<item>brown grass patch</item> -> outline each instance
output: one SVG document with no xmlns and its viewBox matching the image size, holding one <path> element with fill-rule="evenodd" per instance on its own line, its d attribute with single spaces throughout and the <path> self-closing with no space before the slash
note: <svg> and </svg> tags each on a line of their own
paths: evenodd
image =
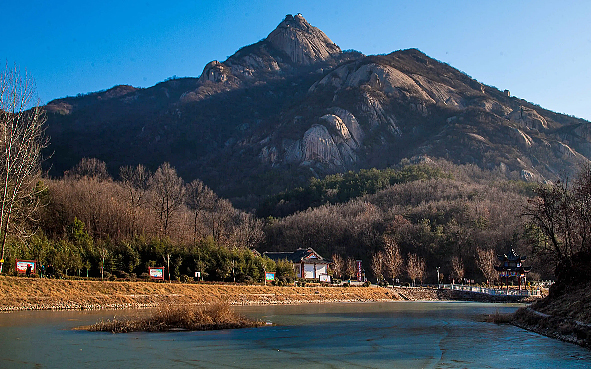
<svg viewBox="0 0 591 369">
<path fill-rule="evenodd" d="M 497 311 L 493 314 L 489 314 L 484 317 L 484 321 L 487 322 L 498 324 L 509 324 L 513 321 L 514 317 L 514 313 L 508 313 L 502 314 Z"/>
<path fill-rule="evenodd" d="M 235 312 L 228 303 L 216 303 L 208 306 L 182 305 L 180 306 L 168 304 L 155 311 L 151 316 L 134 318 L 119 320 L 104 320 L 85 328 L 90 331 L 99 331 L 117 333 L 123 333 L 139 331 L 152 332 L 158 332 L 180 330 L 194 331 L 201 330 L 212 330 L 257 327 L 265 325 L 265 323 L 257 320 L 251 320 Z"/>
</svg>

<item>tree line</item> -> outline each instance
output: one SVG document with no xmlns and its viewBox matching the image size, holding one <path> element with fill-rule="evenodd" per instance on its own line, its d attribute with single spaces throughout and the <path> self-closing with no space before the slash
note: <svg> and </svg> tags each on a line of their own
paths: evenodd
<svg viewBox="0 0 591 369">
<path fill-rule="evenodd" d="M 263 250 L 291 250 L 299 246 L 312 247 L 322 255 L 330 255 L 333 260 L 363 260 L 366 275 L 375 280 L 394 280 L 437 283 L 437 270 L 445 282 L 457 281 L 466 278 L 483 282 L 495 282 L 497 273 L 493 267 L 498 263 L 497 256 L 513 248 L 522 254 L 529 255 L 534 267 L 533 278 L 551 277 L 553 270 L 538 258 L 533 258 L 527 235 L 526 218 L 523 213 L 532 193 L 532 185 L 499 179 L 496 174 L 470 166 L 456 166 L 445 162 L 431 163 L 447 175 L 436 178 L 424 179 L 395 184 L 375 193 L 356 198 L 345 203 L 324 205 L 298 212 L 282 218 L 268 218 L 264 230 Z M 346 275 L 341 269 L 336 262 L 335 273 Z"/>
<path fill-rule="evenodd" d="M 352 260 L 362 260 L 366 276 L 375 281 L 437 282 L 437 269 L 442 282 L 457 281 L 465 278 L 493 282 L 497 276 L 492 266 L 497 263 L 496 256 L 514 248 L 524 254 L 537 251 L 531 247 L 532 228 L 522 218 L 531 196 L 529 187 L 521 183 L 489 180 L 498 177 L 470 166 L 455 166 L 445 162 L 433 163 L 431 171 L 443 175 L 390 185 L 376 193 L 354 198 L 344 203 L 326 204 L 281 218 L 260 218 L 234 208 L 230 202 L 219 197 L 201 181 L 184 182 L 167 162 L 152 172 L 142 166 L 120 168 L 118 179 L 113 179 L 107 171 L 105 163 L 96 159 L 84 159 L 59 179 L 44 178 L 37 185 L 38 219 L 29 223 L 36 227 L 33 238 L 12 237 L 8 243 L 7 260 L 30 257 L 54 268 L 59 275 L 130 278 L 144 276 L 150 266 L 165 266 L 173 279 L 187 279 L 199 271 L 202 279 L 225 281 L 262 281 L 264 269 L 274 272 L 279 266 L 252 251 L 289 251 L 308 246 L 334 261 L 331 272 L 335 278 L 352 278 Z M 534 277 L 552 276 L 552 269 L 540 259 L 534 258 Z M 277 274 L 285 281 L 294 279 L 292 273 Z M 404 168 L 403 173 L 413 173 L 418 169 Z M 424 172 L 425 163 L 418 171 Z"/>
<path fill-rule="evenodd" d="M 192 279 L 197 271 L 204 280 L 247 282 L 263 281 L 264 271 L 275 271 L 278 278 L 284 283 L 294 278 L 293 267 L 286 268 L 286 262 L 275 262 L 253 251 L 263 237 L 263 222 L 252 215 L 233 208 L 229 202 L 216 196 L 211 189 L 198 180 L 186 184 L 169 163 L 164 163 L 153 173 L 141 165 L 134 167 L 121 167 L 118 180 L 113 179 L 106 170 L 106 163 L 96 159 L 84 159 L 59 179 L 45 179 L 37 185 L 44 189 L 38 193 L 38 218 L 28 224 L 36 226 L 36 232 L 30 237 L 12 237 L 8 243 L 6 257 L 9 272 L 14 272 L 14 259 L 34 259 L 47 268 L 51 266 L 53 274 L 61 276 L 78 276 L 135 278 L 146 274 L 150 266 L 165 266 L 172 279 Z"/>
</svg>

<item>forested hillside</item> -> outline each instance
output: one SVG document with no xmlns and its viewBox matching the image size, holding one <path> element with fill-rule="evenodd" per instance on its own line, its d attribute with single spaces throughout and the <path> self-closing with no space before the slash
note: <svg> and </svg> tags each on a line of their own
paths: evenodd
<svg viewBox="0 0 591 369">
<path fill-rule="evenodd" d="M 292 209 L 289 216 L 259 218 L 234 208 L 229 201 L 220 198 L 199 180 L 186 183 L 169 164 L 164 163 L 153 173 L 141 166 L 120 168 L 119 180 L 112 179 L 104 162 L 94 159 L 85 159 L 59 179 L 43 179 L 38 222 L 27 225 L 37 227 L 33 236 L 26 239 L 12 238 L 8 244 L 7 263 L 12 270 L 14 258 L 37 259 L 60 275 L 77 276 L 135 278 L 146 274 L 148 266 L 168 266 L 173 279 L 187 279 L 199 270 L 205 280 L 260 281 L 264 270 L 276 270 L 284 283 L 294 278 L 290 263 L 274 263 L 252 251 L 291 251 L 303 247 L 311 247 L 325 257 L 335 261 L 332 272 L 335 277 L 345 278 L 352 275 L 352 260 L 361 259 L 368 278 L 379 278 L 433 281 L 437 266 L 444 278 L 492 280 L 496 277 L 489 271 L 496 262 L 496 254 L 514 248 L 524 254 L 530 254 L 527 220 L 521 216 L 537 185 L 500 179 L 498 173 L 482 170 L 473 165 L 457 166 L 445 161 L 424 160 L 421 164 L 405 164 L 396 169 L 359 171 L 310 181 L 310 186 L 294 191 L 305 202 L 306 210 Z M 385 254 L 396 259 L 396 270 L 385 272 L 377 266 Z M 553 271 L 532 258 L 535 276 L 550 276 Z M 424 273 L 413 279 L 409 273 L 414 259 Z M 287 193 L 274 198 L 277 204 L 286 203 Z"/>
<path fill-rule="evenodd" d="M 497 264 L 496 255 L 513 248 L 529 255 L 529 241 L 524 213 L 528 201 L 537 185 L 500 179 L 493 172 L 483 171 L 474 166 L 457 166 L 441 161 L 427 166 L 409 166 L 396 173 L 423 172 L 429 167 L 429 172 L 441 174 L 435 177 L 407 181 L 389 186 L 375 193 L 338 204 L 327 204 L 305 210 L 280 219 L 268 219 L 263 248 L 289 250 L 301 245 L 313 248 L 323 255 L 334 255 L 338 259 L 359 259 L 364 260 L 370 274 L 372 257 L 395 244 L 398 249 L 400 259 L 406 259 L 409 254 L 415 254 L 424 260 L 427 269 L 425 277 L 432 281 L 437 267 L 448 277 L 454 274 L 453 262 L 462 261 L 465 277 L 473 279 L 495 279 L 491 265 L 487 276 L 483 271 L 481 259 L 486 251 L 491 254 L 487 263 Z M 535 263 L 535 275 L 550 276 L 553 270 Z M 400 268 L 395 274 L 403 278 L 407 277 L 404 268 Z M 375 172 L 387 176 L 394 171 Z M 315 188 L 318 182 L 313 181 L 310 187 Z M 340 197 L 337 190 L 333 197 Z"/>
</svg>

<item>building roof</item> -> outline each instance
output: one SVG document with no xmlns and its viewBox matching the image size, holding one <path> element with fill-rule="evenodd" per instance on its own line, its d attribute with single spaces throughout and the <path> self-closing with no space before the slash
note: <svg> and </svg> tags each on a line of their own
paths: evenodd
<svg viewBox="0 0 591 369">
<path fill-rule="evenodd" d="M 514 249 L 511 249 L 509 253 L 505 254 L 502 254 L 498 255 L 498 259 L 501 261 L 522 261 L 526 259 L 526 256 L 521 256 L 514 251 Z"/>
<path fill-rule="evenodd" d="M 498 256 L 499 261 L 501 261 L 501 265 L 493 267 L 500 272 L 512 272 L 527 273 L 531 271 L 531 266 L 523 266 L 521 262 L 527 258 L 516 254 L 512 248 L 509 253 L 505 254 L 499 255 Z"/>
<path fill-rule="evenodd" d="M 311 248 L 300 248 L 295 251 L 291 252 L 264 252 L 263 255 L 266 256 L 275 261 L 282 260 L 287 260 L 293 263 L 307 262 L 312 263 L 325 264 L 329 264 L 332 262 L 330 260 L 326 259 L 321 256 Z"/>
</svg>

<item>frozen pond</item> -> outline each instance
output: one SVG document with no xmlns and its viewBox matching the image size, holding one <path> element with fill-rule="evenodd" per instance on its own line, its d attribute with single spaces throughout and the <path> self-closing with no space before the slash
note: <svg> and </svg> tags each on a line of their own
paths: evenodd
<svg viewBox="0 0 591 369">
<path fill-rule="evenodd" d="M 172 367 L 177 368 L 386 368 L 526 368 L 591 368 L 591 351 L 529 332 L 509 325 L 497 325 L 480 321 L 482 314 L 514 311 L 518 305 L 445 302 L 391 302 L 386 303 L 312 304 L 288 306 L 263 306 L 238 308 L 243 314 L 272 322 L 277 325 L 252 329 L 198 332 L 144 333 L 117 334 L 74 331 L 74 327 L 93 323 L 102 318 L 135 313 L 127 311 L 63 312 L 30 312 L 0 313 L 0 368 L 106 368 Z"/>
</svg>

